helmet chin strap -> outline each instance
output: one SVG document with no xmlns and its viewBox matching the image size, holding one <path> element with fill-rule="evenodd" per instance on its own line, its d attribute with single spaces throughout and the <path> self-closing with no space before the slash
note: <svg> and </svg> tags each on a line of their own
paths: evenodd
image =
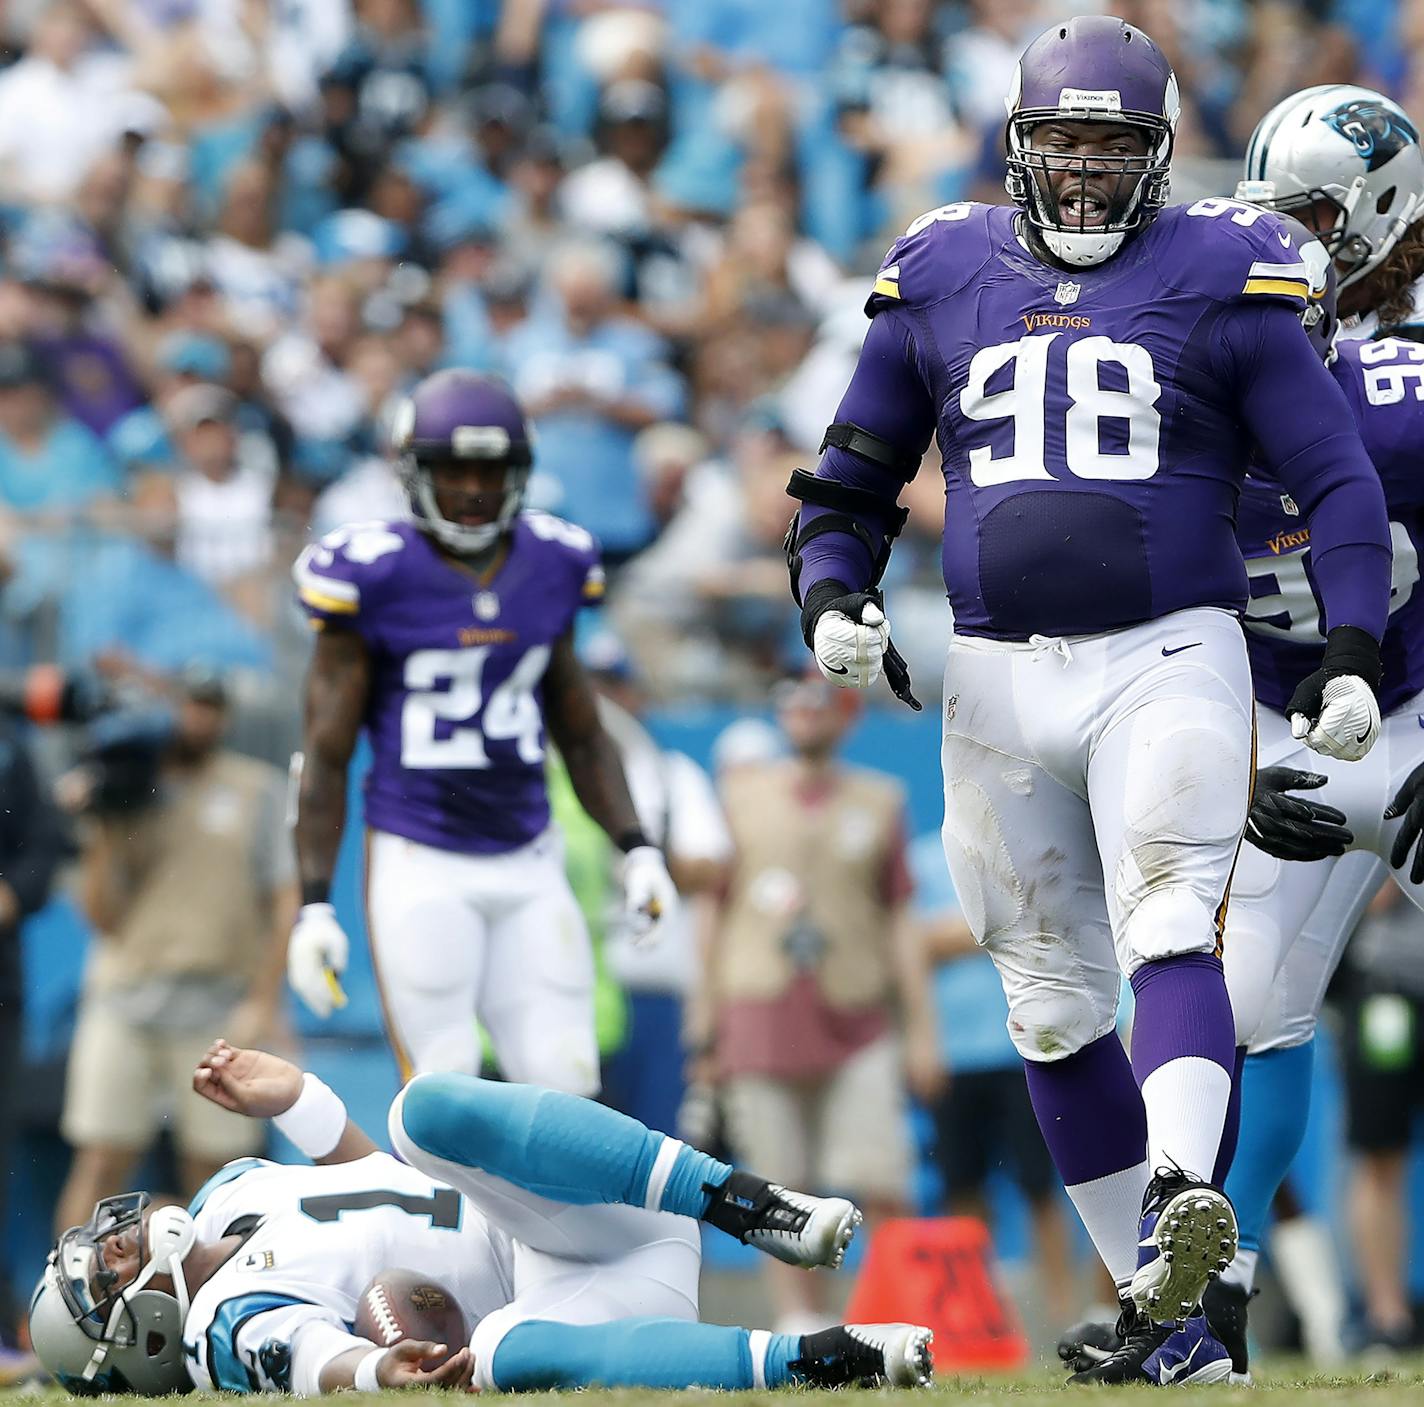
<svg viewBox="0 0 1424 1407">
<path fill-rule="evenodd" d="M 148 1221 L 147 1233 L 151 1249 L 149 1262 L 130 1288 L 131 1291 L 143 1288 L 158 1274 L 167 1272 L 173 1280 L 181 1318 L 185 1317 L 190 1302 L 182 1265 L 183 1260 L 197 1242 L 196 1227 L 192 1217 L 183 1207 L 167 1206 L 155 1210 Z"/>
</svg>

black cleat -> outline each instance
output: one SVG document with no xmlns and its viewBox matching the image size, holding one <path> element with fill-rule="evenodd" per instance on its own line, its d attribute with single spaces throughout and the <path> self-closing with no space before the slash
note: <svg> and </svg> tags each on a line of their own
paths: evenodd
<svg viewBox="0 0 1424 1407">
<path fill-rule="evenodd" d="M 1115 1329 L 1121 1346 L 1098 1361 L 1070 1375 L 1069 1383 L 1117 1385 L 1141 1383 L 1163 1386 L 1223 1382 L 1231 1375 L 1231 1356 L 1211 1332 L 1204 1315 L 1189 1316 L 1184 1324 L 1156 1324 L 1127 1300 Z"/>
<path fill-rule="evenodd" d="M 1242 1386 L 1251 1385 L 1247 1331 L 1249 1294 L 1243 1287 L 1218 1279 L 1209 1284 L 1203 1296 L 1202 1307 L 1214 1334 L 1231 1355 L 1233 1384 Z"/>
<path fill-rule="evenodd" d="M 788 1364 L 810 1386 L 830 1389 L 848 1385 L 928 1388 L 933 1382 L 933 1363 L 930 1346 L 933 1337 L 931 1329 L 909 1324 L 854 1324 L 838 1326 L 802 1337 L 801 1357 Z"/>
<path fill-rule="evenodd" d="M 1070 1327 L 1057 1342 L 1057 1355 L 1071 1371 L 1081 1372 L 1101 1362 L 1123 1345 L 1115 1323 L 1086 1319 Z"/>
<path fill-rule="evenodd" d="M 817 1197 L 791 1190 L 738 1169 L 720 1186 L 705 1185 L 710 1201 L 702 1219 L 743 1242 L 752 1245 L 789 1264 L 805 1267 L 838 1268 L 862 1218 L 861 1212 L 847 1199 Z"/>
</svg>

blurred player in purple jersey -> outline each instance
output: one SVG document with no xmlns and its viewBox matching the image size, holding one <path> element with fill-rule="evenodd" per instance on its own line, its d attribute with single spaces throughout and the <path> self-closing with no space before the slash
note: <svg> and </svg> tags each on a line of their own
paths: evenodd
<svg viewBox="0 0 1424 1407">
<path fill-rule="evenodd" d="M 596 545 L 586 530 L 545 514 L 520 511 L 532 456 L 524 415 L 508 389 L 493 379 L 454 369 L 427 377 L 398 414 L 393 439 L 412 518 L 347 526 L 307 548 L 293 569 L 300 601 L 319 633 L 306 685 L 304 749 L 296 829 L 304 905 L 289 946 L 290 984 L 318 1015 L 330 1014 L 349 947 L 328 898 L 344 821 L 348 764 L 363 729 L 373 752 L 365 787 L 367 917 L 385 1015 L 403 1074 L 478 1070 L 477 1015 L 508 1078 L 585 1095 L 598 1090 L 590 940 L 563 871 L 562 841 L 551 823 L 544 773 L 546 734 L 557 744 L 582 804 L 624 853 L 625 903 L 633 933 L 648 937 L 676 896 L 662 857 L 640 832 L 616 749 L 599 723 L 596 696 L 573 652 L 573 623 L 580 606 L 603 592 Z"/>
<path fill-rule="evenodd" d="M 1424 483 L 1419 457 L 1424 438 L 1424 346 L 1414 340 L 1345 341 L 1343 331 L 1331 354 L 1331 371 L 1344 392 L 1384 490 L 1394 551 L 1390 612 L 1381 643 L 1383 670 L 1378 696 L 1384 719 L 1379 742 L 1359 767 L 1308 758 L 1284 717 L 1293 689 L 1320 664 L 1325 644 L 1325 611 L 1314 566 L 1314 538 L 1296 500 L 1281 484 L 1253 474 L 1242 496 L 1237 533 L 1250 579 L 1247 638 L 1257 703 L 1260 773 L 1233 887 L 1224 954 L 1239 1043 L 1249 1051 L 1243 1070 L 1242 1137 L 1227 1185 L 1239 1215 L 1241 1251 L 1207 1299 L 1212 1321 L 1232 1352 L 1238 1375 L 1247 1372 L 1245 1320 L 1260 1245 L 1273 1199 L 1300 1146 L 1308 1114 L 1316 1022 L 1327 985 L 1370 899 L 1393 863 L 1399 885 L 1424 908 L 1424 857 L 1414 852 L 1424 810 L 1424 591 L 1420 587 L 1420 554 L 1424 547 Z M 1393 102 L 1371 90 L 1332 86 L 1292 95 L 1264 118 L 1247 148 L 1246 179 L 1238 189 L 1310 217 L 1336 258 L 1342 309 L 1349 303 L 1356 329 L 1395 325 L 1402 314 L 1384 309 L 1401 286 L 1399 244 L 1424 206 L 1424 156 L 1414 124 Z"/>
<path fill-rule="evenodd" d="M 1232 529 L 1253 440 L 1312 532 L 1315 581 L 1327 607 L 1324 657 L 1287 701 L 1292 731 L 1313 749 L 1351 760 L 1366 754 L 1378 730 L 1379 641 L 1388 611 L 1391 548 L 1382 494 L 1341 393 L 1298 320 L 1321 282 L 1275 216 L 1229 199 L 1166 207 L 1177 93 L 1171 68 L 1145 33 L 1107 16 L 1055 25 L 1023 54 L 1008 102 L 1009 191 L 1018 210 L 957 203 L 923 215 L 891 249 L 866 305 L 872 324 L 814 476 L 798 472 L 790 489 L 803 503 L 787 543 L 805 638 L 828 679 L 865 688 L 881 674 L 909 695 L 876 585 L 904 515 L 895 500 L 937 433 L 947 486 L 943 569 L 955 620 L 943 690 L 944 850 L 967 920 L 998 966 L 1037 1116 L 1066 1186 L 1122 1296 L 1121 1348 L 1075 1375 L 1078 1381 L 1218 1382 L 1232 1366 L 1198 1309 L 1203 1290 L 1236 1251 L 1236 1218 L 1218 1180 L 1232 1141 L 1234 1025 L 1219 948 L 1253 774 L 1251 681 L 1241 623 L 1249 582 Z M 1132 979 L 1137 1007 L 1131 1063 L 1114 1032 L 1120 971 Z"/>
</svg>

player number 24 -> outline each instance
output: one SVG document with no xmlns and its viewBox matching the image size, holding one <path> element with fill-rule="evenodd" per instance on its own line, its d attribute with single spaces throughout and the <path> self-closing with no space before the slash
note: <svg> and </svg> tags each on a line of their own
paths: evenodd
<svg viewBox="0 0 1424 1407">
<path fill-rule="evenodd" d="M 482 675 L 491 646 L 475 646 L 463 649 L 430 649 L 413 652 L 406 660 L 403 683 L 408 692 L 402 711 L 401 765 L 415 769 L 482 769 L 491 766 L 486 741 L 514 739 L 520 761 L 536 765 L 543 757 L 541 713 L 533 692 L 548 663 L 550 647 L 540 645 L 527 650 L 509 676 L 484 698 Z M 438 724 L 450 725 L 442 735 Z"/>
</svg>

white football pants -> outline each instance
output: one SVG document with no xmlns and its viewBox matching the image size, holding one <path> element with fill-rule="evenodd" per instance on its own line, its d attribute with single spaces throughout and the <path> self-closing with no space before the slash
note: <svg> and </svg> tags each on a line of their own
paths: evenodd
<svg viewBox="0 0 1424 1407">
<path fill-rule="evenodd" d="M 1026 1060 L 1063 1059 L 1114 1029 L 1121 974 L 1170 955 L 1216 952 L 1228 883 L 1243 830 L 1253 766 L 1252 694 L 1244 638 L 1235 616 L 1216 609 L 1192 609 L 1116 633 L 1018 643 L 954 636 L 946 668 L 942 759 L 946 804 L 943 838 L 948 865 L 967 921 L 996 964 L 1008 999 L 1010 1036 Z"/>
<path fill-rule="evenodd" d="M 1316 754 L 1291 737 L 1287 718 L 1271 710 L 1261 709 L 1259 720 L 1259 766 L 1283 765 L 1327 775 L 1327 786 L 1301 795 L 1328 803 L 1343 812 L 1356 840 L 1350 853 L 1313 862 L 1280 861 L 1245 843 L 1233 883 L 1225 949 L 1227 981 L 1237 1022 L 1237 1040 L 1254 1052 L 1300 1044 L 1312 1038 L 1324 993 L 1354 929 L 1389 870 L 1387 858 L 1399 821 L 1384 822 L 1383 811 L 1414 767 L 1424 759 L 1424 694 L 1385 718 L 1379 739 L 1364 760 L 1348 763 Z M 1424 887 L 1410 884 L 1407 865 L 1393 877 L 1418 908 L 1424 909 Z"/>
<path fill-rule="evenodd" d="M 367 854 L 367 916 L 375 971 L 390 1034 L 404 1080 L 420 1073 L 447 1071 L 477 1074 L 481 1062 L 476 1017 L 486 1030 L 506 1078 L 586 1096 L 598 1093 L 599 1069 L 593 1006 L 594 969 L 589 933 L 564 873 L 562 837 L 554 827 L 512 853 L 476 857 L 430 847 L 384 832 L 370 831 Z"/>
<path fill-rule="evenodd" d="M 513 1239 L 514 1292 L 510 1304 L 486 1316 L 474 1328 L 471 1339 L 478 1389 L 493 1389 L 492 1364 L 502 1336 L 518 1324 L 532 1319 L 586 1325 L 633 1317 L 670 1318 L 695 1322 L 699 1316 L 701 1241 L 699 1224 L 691 1218 L 619 1204 L 575 1205 L 554 1201 L 469 1165 L 433 1156 L 406 1134 L 401 1117 L 402 1093 L 391 1107 L 388 1126 L 394 1152 L 411 1166 L 461 1192 L 496 1229 Z"/>
</svg>

